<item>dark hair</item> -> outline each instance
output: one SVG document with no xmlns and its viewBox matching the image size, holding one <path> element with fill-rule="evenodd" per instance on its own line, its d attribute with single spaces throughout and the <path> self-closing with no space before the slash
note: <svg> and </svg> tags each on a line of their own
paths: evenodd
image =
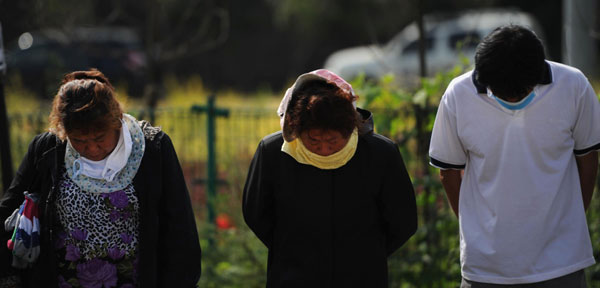
<svg viewBox="0 0 600 288">
<path fill-rule="evenodd" d="M 61 86 L 53 101 L 52 108 L 49 118 L 50 126 L 49 130 L 58 136 L 62 140 L 66 139 L 66 134 L 76 131 L 86 134 L 93 131 L 103 131 L 109 129 L 117 129 L 121 127 L 121 120 L 123 109 L 115 97 L 115 92 L 113 87 L 103 73 L 95 69 L 87 71 L 78 71 L 70 73 L 64 76 Z"/>
<path fill-rule="evenodd" d="M 284 135 L 289 135 L 297 138 L 302 132 L 314 129 L 334 130 L 340 132 L 344 138 L 348 138 L 356 127 L 360 124 L 360 116 L 354 107 L 352 103 L 353 96 L 345 92 L 333 84 L 323 81 L 316 80 L 306 83 L 297 90 L 295 90 L 285 115 Z"/>
<path fill-rule="evenodd" d="M 477 46 L 475 54 L 475 70 L 477 71 L 476 78 L 477 82 L 491 89 L 495 95 L 503 98 L 512 97 L 516 97 L 520 98 L 525 97 L 529 90 L 541 80 L 546 69 L 544 48 L 540 40 L 533 31 L 518 25 L 508 25 L 499 27 L 485 37 L 481 43 Z"/>
</svg>

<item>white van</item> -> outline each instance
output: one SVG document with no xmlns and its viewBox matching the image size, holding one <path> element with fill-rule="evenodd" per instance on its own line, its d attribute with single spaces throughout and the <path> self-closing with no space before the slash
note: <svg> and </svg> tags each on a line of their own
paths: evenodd
<svg viewBox="0 0 600 288">
<path fill-rule="evenodd" d="M 424 16 L 424 28 L 426 32 L 426 61 L 428 75 L 451 68 L 458 63 L 461 53 L 473 63 L 475 49 L 480 40 L 500 25 L 517 24 L 525 26 L 533 30 L 543 40 L 543 32 L 535 19 L 529 14 L 515 10 L 494 10 L 480 10 L 468 11 L 455 15 L 433 14 Z M 389 73 L 394 74 L 406 84 L 414 83 L 419 74 L 419 60 L 418 29 L 415 21 L 406 27 L 386 44 L 381 46 L 377 45 L 355 47 L 336 51 L 327 58 L 324 67 L 338 74 L 345 79 L 352 79 L 362 73 L 368 78 L 378 78 Z"/>
</svg>

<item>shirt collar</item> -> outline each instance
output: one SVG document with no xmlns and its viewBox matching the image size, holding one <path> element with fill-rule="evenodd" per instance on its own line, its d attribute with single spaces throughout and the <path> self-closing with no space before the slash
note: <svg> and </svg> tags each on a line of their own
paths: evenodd
<svg viewBox="0 0 600 288">
<path fill-rule="evenodd" d="M 545 62 L 545 69 L 544 74 L 542 78 L 537 84 L 543 84 L 541 85 L 551 84 L 553 80 L 552 77 L 552 73 L 550 64 L 547 62 Z M 487 86 L 483 85 L 476 80 L 477 70 L 473 70 L 472 77 L 472 81 L 477 90 L 478 93 L 483 93 L 483 94 L 487 93 Z"/>
</svg>

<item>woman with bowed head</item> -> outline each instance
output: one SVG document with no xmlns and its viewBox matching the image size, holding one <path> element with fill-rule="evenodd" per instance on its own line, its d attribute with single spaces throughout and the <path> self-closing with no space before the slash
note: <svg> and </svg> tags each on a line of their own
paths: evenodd
<svg viewBox="0 0 600 288">
<path fill-rule="evenodd" d="M 38 135 L 32 141 L 11 185 L 0 200 L 0 219 L 12 219 L 11 215 L 25 199 L 36 198 L 39 228 L 34 228 L 29 239 L 20 228 L 2 233 L 2 243 L 16 242 L 12 251 L 4 243 L 0 247 L 0 287 L 195 287 L 200 277 L 200 248 L 195 220 L 184 178 L 171 139 L 160 129 L 124 113 L 116 98 L 114 89 L 107 78 L 98 70 L 72 72 L 66 75 L 52 105 L 49 132 Z M 18 247 L 23 243 L 37 251 L 23 256 Z"/>
<path fill-rule="evenodd" d="M 250 166 L 243 197 L 243 213 L 247 224 L 269 250 L 266 287 L 387 287 L 387 257 L 404 244 L 414 233 L 417 227 L 416 205 L 412 184 L 396 144 L 384 137 L 373 132 L 372 113 L 356 107 L 357 98 L 349 83 L 328 70 L 317 70 L 300 76 L 295 83 L 286 93 L 278 110 L 282 131 L 266 136 L 260 143 Z"/>
</svg>

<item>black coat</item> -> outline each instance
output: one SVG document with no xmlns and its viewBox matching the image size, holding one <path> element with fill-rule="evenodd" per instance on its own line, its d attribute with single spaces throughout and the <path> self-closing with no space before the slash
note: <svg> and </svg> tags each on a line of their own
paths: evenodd
<svg viewBox="0 0 600 288">
<path fill-rule="evenodd" d="M 138 282 L 140 287 L 195 287 L 201 272 L 201 253 L 194 216 L 183 174 L 170 138 L 164 133 L 144 123 L 142 127 L 146 138 L 146 146 L 140 167 L 133 181 L 140 205 L 139 250 Z M 57 287 L 57 281 L 55 257 L 52 242 L 52 218 L 60 173 L 63 168 L 66 143 L 50 133 L 44 133 L 34 138 L 22 163 L 19 168 L 11 185 L 0 201 L 0 220 L 4 221 L 23 201 L 23 191 L 27 190 L 41 195 L 39 206 L 41 233 L 41 253 L 35 265 L 30 269 L 20 271 L 25 287 Z M 0 228 L 0 273 L 4 274 L 10 271 L 10 253 L 5 244 L 12 234 Z"/>
<path fill-rule="evenodd" d="M 413 235 L 417 227 L 416 205 L 412 184 L 396 145 L 387 138 L 363 129 L 360 134 L 356 152 L 352 159 L 345 165 L 337 169 L 323 170 L 296 162 L 292 157 L 281 151 L 283 140 L 281 132 L 266 136 L 260 143 L 251 164 L 243 195 L 243 211 L 246 223 L 269 249 L 267 280 L 267 287 L 387 287 L 387 257 L 400 247 Z M 362 114 L 371 115 L 362 109 Z"/>
</svg>

